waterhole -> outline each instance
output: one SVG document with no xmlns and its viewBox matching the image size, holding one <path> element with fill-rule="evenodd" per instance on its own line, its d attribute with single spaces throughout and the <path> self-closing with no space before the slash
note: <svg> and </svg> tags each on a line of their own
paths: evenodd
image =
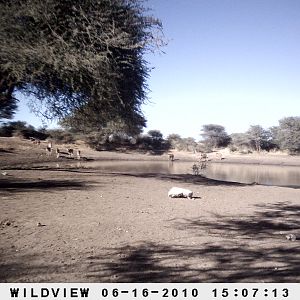
<svg viewBox="0 0 300 300">
<path fill-rule="evenodd" d="M 201 175 L 211 179 L 230 182 L 236 182 L 248 184 L 255 183 L 265 185 L 283 186 L 300 187 L 300 167 L 292 166 L 259 165 L 224 163 L 216 163 L 210 162 L 205 170 L 201 170 Z M 77 163 L 84 167 L 98 169 L 107 172 L 112 172 L 141 174 L 193 174 L 192 165 L 193 167 L 193 162 L 183 162 L 177 161 L 173 162 L 159 161 L 93 161 L 95 162 L 83 163 Z"/>
</svg>

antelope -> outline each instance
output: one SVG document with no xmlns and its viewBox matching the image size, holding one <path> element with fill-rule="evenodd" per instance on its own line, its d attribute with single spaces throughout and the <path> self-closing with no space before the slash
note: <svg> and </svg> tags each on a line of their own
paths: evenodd
<svg viewBox="0 0 300 300">
<path fill-rule="evenodd" d="M 80 160 L 81 158 L 81 151 L 79 150 L 76 151 L 77 159 Z"/>
<path fill-rule="evenodd" d="M 170 161 L 174 161 L 174 154 L 170 153 L 169 152 L 168 157 Z"/>
<path fill-rule="evenodd" d="M 60 156 L 60 152 L 59 148 L 56 148 L 56 157 L 59 158 Z"/>
<path fill-rule="evenodd" d="M 72 148 L 68 148 L 67 150 L 69 157 L 73 157 L 74 153 L 74 150 Z"/>
<path fill-rule="evenodd" d="M 193 173 L 193 175 L 199 175 L 199 166 L 196 164 L 195 163 L 192 167 Z"/>
<path fill-rule="evenodd" d="M 49 142 L 46 148 L 46 151 L 47 155 L 51 155 L 52 153 L 52 142 Z"/>
</svg>

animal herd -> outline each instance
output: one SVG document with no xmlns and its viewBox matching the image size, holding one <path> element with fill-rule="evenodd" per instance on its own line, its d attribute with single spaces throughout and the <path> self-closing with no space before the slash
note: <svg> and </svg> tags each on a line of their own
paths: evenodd
<svg viewBox="0 0 300 300">
<path fill-rule="evenodd" d="M 70 158 L 75 158 L 79 160 L 82 158 L 81 154 L 81 150 L 77 149 L 69 148 L 64 149 L 56 147 L 55 150 L 56 159 L 57 158 L 65 157 Z M 54 149 L 52 141 L 48 141 L 45 150 L 46 150 L 46 154 L 47 156 L 51 156 L 54 151 Z M 33 143 L 34 144 L 40 145 L 41 143 L 42 142 L 38 139 L 34 138 L 31 137 L 30 139 Z"/>
<path fill-rule="evenodd" d="M 79 161 L 82 157 L 81 154 L 81 150 L 77 149 L 70 148 L 66 148 L 64 152 L 63 149 L 56 147 L 55 149 L 55 153 L 57 158 L 65 157 L 72 158 L 77 158 Z M 198 162 L 200 169 L 202 169 L 206 168 L 206 163 L 212 159 L 220 160 L 224 159 L 222 155 L 222 153 L 218 152 L 215 153 L 215 157 L 211 157 L 210 160 L 207 154 L 207 153 L 202 152 L 204 153 L 200 153 L 200 155 L 198 158 Z M 47 156 L 51 156 L 54 151 L 52 141 L 47 142 L 46 151 Z M 172 162 L 176 159 L 173 153 L 168 153 L 168 160 Z M 38 139 L 31 137 L 30 140 L 35 144 L 40 145 L 41 141 Z"/>
<path fill-rule="evenodd" d="M 64 151 L 61 149 L 57 147 L 56 147 L 55 151 L 57 159 L 58 158 L 62 157 L 77 158 L 79 161 L 81 158 L 81 150 L 77 149 L 75 149 L 75 152 L 73 148 L 66 148 L 66 151 Z M 46 149 L 46 154 L 50 156 L 53 152 L 53 147 L 52 142 L 48 142 Z M 75 155 L 76 152 L 76 157 Z"/>
</svg>

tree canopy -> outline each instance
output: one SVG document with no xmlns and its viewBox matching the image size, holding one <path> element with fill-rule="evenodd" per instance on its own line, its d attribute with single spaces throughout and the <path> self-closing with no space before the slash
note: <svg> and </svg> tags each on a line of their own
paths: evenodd
<svg viewBox="0 0 300 300">
<path fill-rule="evenodd" d="M 273 129 L 275 133 L 275 138 L 281 149 L 285 149 L 291 151 L 289 152 L 295 153 L 300 152 L 300 117 L 298 116 L 296 117 L 288 117 L 284 118 L 279 121 L 279 126 L 275 129 Z"/>
<path fill-rule="evenodd" d="M 0 102 L 1 118 L 4 114 L 4 108 L 11 107 L 6 115 L 11 115 L 15 108 L 15 96 L 17 91 L 34 96 L 31 106 L 33 110 L 50 119 L 55 118 L 64 119 L 71 125 L 85 122 L 97 126 L 104 126 L 108 122 L 115 119 L 121 120 L 138 126 L 145 126 L 145 119 L 141 110 L 141 105 L 147 100 L 147 86 L 146 81 L 150 71 L 146 62 L 143 57 L 144 53 L 162 45 L 161 32 L 162 27 L 160 21 L 151 16 L 147 16 L 140 0 L 44 0 L 0 1 Z"/>
<path fill-rule="evenodd" d="M 0 88 L 0 120 L 3 119 L 10 119 L 14 116 L 13 115 L 17 108 L 17 99 L 13 96 L 11 92 L 6 86 Z"/>
<path fill-rule="evenodd" d="M 227 146 L 230 142 L 231 140 L 230 136 L 226 133 L 224 126 L 219 125 L 215 124 L 208 124 L 203 126 L 202 132 L 201 136 L 202 136 L 204 140 L 204 144 L 209 147 L 215 148 L 218 147 L 223 147 Z"/>
<path fill-rule="evenodd" d="M 251 125 L 248 131 L 247 132 L 248 137 L 250 146 L 258 152 L 259 152 L 263 149 L 267 149 L 268 148 L 269 140 L 271 139 L 270 132 L 266 130 L 260 125 Z"/>
</svg>

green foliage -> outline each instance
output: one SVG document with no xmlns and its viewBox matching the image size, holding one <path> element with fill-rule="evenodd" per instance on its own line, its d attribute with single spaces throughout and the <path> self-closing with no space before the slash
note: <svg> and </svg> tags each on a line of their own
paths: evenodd
<svg viewBox="0 0 300 300">
<path fill-rule="evenodd" d="M 274 140 L 272 136 L 272 131 L 263 129 L 263 127 L 259 125 L 252 125 L 246 133 L 235 133 L 231 135 L 231 149 L 236 150 L 243 152 L 248 153 L 248 151 L 253 150 L 259 152 L 263 150 L 268 151 L 277 147 Z"/>
<path fill-rule="evenodd" d="M 264 129 L 263 128 L 262 126 L 258 125 L 252 125 L 247 132 L 248 137 L 250 146 L 255 150 L 255 151 L 260 152 L 261 150 L 266 148 L 270 139 L 270 135 L 269 132 Z"/>
<path fill-rule="evenodd" d="M 56 118 L 75 117 L 75 123 L 79 120 L 96 127 L 98 123 L 105 127 L 107 122 L 116 118 L 131 122 L 135 125 L 145 126 L 145 120 L 140 108 L 146 100 L 147 87 L 146 80 L 150 71 L 143 57 L 144 53 L 162 44 L 162 40 L 159 35 L 161 31 L 161 24 L 157 19 L 145 15 L 145 10 L 139 0 L 84 0 L 72 1 L 50 0 L 44 1 L 36 0 L 0 1 L 0 72 L 1 78 L 0 87 L 1 103 L 4 98 L 11 108 L 11 113 L 14 109 L 13 102 L 15 91 L 21 91 L 26 94 L 34 96 L 31 105 L 32 109 L 47 118 Z"/>
<path fill-rule="evenodd" d="M 12 137 L 15 131 L 18 131 L 27 129 L 27 125 L 26 122 L 20 121 L 16 121 L 18 122 L 10 122 L 1 124 L 0 131 L 0 136 L 5 137 Z"/>
<path fill-rule="evenodd" d="M 15 122 L 11 122 L 3 123 L 0 127 L 0 136 L 5 137 L 11 137 L 13 136 L 27 139 L 32 138 L 41 139 L 46 139 L 48 135 L 45 132 L 37 130 L 31 125 L 30 125 L 23 121 L 13 121 Z"/>
<path fill-rule="evenodd" d="M 182 145 L 184 146 L 184 150 L 186 151 L 195 152 L 198 147 L 198 145 L 194 138 L 190 137 L 189 137 L 182 139 Z"/>
<path fill-rule="evenodd" d="M 200 143 L 197 145 L 197 149 L 196 150 L 201 153 L 209 153 L 213 152 L 213 149 L 210 144 L 204 143 Z"/>
<path fill-rule="evenodd" d="M 85 141 L 87 145 L 93 149 L 98 150 L 103 150 L 104 144 L 105 146 L 108 141 L 106 136 L 99 132 L 92 132 L 86 135 L 85 136 L 84 141 Z M 107 150 L 106 148 L 105 150 Z"/>
<path fill-rule="evenodd" d="M 166 144 L 166 142 L 163 138 L 163 134 L 158 130 L 149 130 L 147 134 L 144 139 L 144 143 L 147 145 L 148 149 L 155 150 L 163 150 L 167 148 L 167 149 L 169 148 L 169 144 Z"/>
<path fill-rule="evenodd" d="M 291 152 L 292 153 L 299 153 L 300 151 L 300 117 L 296 116 L 298 117 L 290 117 L 284 118 L 279 121 L 279 127 L 273 129 L 274 135 L 275 135 L 275 139 L 279 145 L 281 150 L 287 150 Z"/>
<path fill-rule="evenodd" d="M 197 150 L 198 152 L 199 145 L 195 140 L 194 138 L 190 137 L 186 138 L 182 138 L 180 135 L 176 134 L 170 134 L 167 138 L 168 143 L 169 141 L 170 146 L 172 149 L 176 149 L 179 151 L 188 151 L 193 152 Z"/>
<path fill-rule="evenodd" d="M 98 126 L 95 126 L 87 121 L 86 123 L 81 120 L 77 120 L 77 123 L 75 123 L 75 118 L 69 118 L 59 122 L 62 127 L 70 132 L 76 133 L 80 133 L 91 134 L 91 137 L 96 132 L 103 136 L 107 137 L 113 134 L 121 135 L 136 136 L 142 132 L 142 126 L 135 124 L 131 122 L 126 122 L 121 119 L 116 119 L 106 122 L 106 125 L 98 123 Z"/>
<path fill-rule="evenodd" d="M 163 134 L 158 130 L 149 130 L 148 133 L 147 133 L 150 138 L 154 141 L 156 141 L 161 142 L 163 139 Z"/>
<path fill-rule="evenodd" d="M 47 132 L 49 136 L 55 143 L 60 144 L 69 144 L 75 142 L 75 135 L 65 130 L 59 129 L 50 129 L 52 130 L 47 130 Z"/>
<path fill-rule="evenodd" d="M 110 150 L 127 149 L 143 151 L 149 151 L 155 154 L 161 153 L 168 150 L 170 147 L 168 142 L 164 140 L 162 134 L 157 130 L 151 130 L 146 134 L 141 134 L 134 136 L 130 136 L 123 132 L 107 134 L 109 133 L 107 131 L 91 132 L 85 136 L 85 140 L 90 147 L 97 150 Z"/>
<path fill-rule="evenodd" d="M 182 139 L 180 135 L 178 134 L 170 134 L 169 136 L 168 134 L 167 140 L 170 144 L 170 146 L 173 150 L 174 149 L 178 148 L 178 145 L 181 143 Z"/>
<path fill-rule="evenodd" d="M 270 148 L 273 149 L 278 149 L 276 150 L 280 149 L 280 143 L 278 139 L 279 127 L 280 126 L 273 126 L 268 129 L 270 137 L 270 141 L 269 141 L 272 147 Z"/>
<path fill-rule="evenodd" d="M 17 99 L 13 96 L 12 91 L 10 91 L 8 87 L 3 85 L 1 86 L 0 84 L 0 120 L 3 119 L 11 119 L 13 116 L 17 108 Z M 0 75 L 1 77 L 1 72 Z"/>
<path fill-rule="evenodd" d="M 203 139 L 203 143 L 208 147 L 211 148 L 224 147 L 228 146 L 231 140 L 230 136 L 227 134 L 224 127 L 220 125 L 213 124 L 209 124 L 207 125 L 203 125 L 202 132 L 203 132 L 201 135 Z"/>
<path fill-rule="evenodd" d="M 244 133 L 235 133 L 231 134 L 231 146 L 233 146 L 237 148 L 237 149 L 250 148 L 250 143 L 248 134 Z"/>
</svg>

